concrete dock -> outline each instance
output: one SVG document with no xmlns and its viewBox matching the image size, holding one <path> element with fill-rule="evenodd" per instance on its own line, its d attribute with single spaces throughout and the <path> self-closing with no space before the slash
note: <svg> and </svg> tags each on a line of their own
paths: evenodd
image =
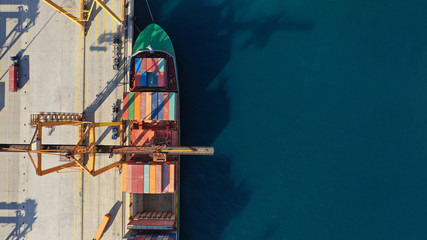
<svg viewBox="0 0 427 240">
<path fill-rule="evenodd" d="M 0 0 L 0 125 L 0 143 L 13 143 L 20 144 L 29 143 L 35 130 L 29 126 L 30 114 L 45 112 L 69 112 L 80 113 L 85 112 L 87 120 L 98 122 L 112 122 L 112 106 L 116 101 L 121 100 L 127 84 L 126 73 L 126 60 L 131 52 L 132 40 L 132 21 L 128 22 L 127 34 L 123 34 L 123 28 L 97 4 L 89 23 L 85 37 L 82 28 L 40 0 Z M 109 213 L 112 217 L 104 235 L 103 239 L 119 239 L 124 235 L 128 204 L 121 190 L 121 176 L 117 167 L 96 177 L 92 177 L 82 172 L 53 173 L 45 176 L 36 176 L 35 171 L 26 153 L 0 153 L 0 239 L 92 239 L 104 215 Z M 78 128 L 66 127 L 57 127 L 46 131 L 43 142 L 54 144 L 76 144 L 78 139 Z M 8 88 L 10 56 L 18 55 L 20 59 L 18 92 L 9 92 Z M 122 38 L 121 63 L 119 70 L 113 70 L 113 57 L 112 40 L 116 33 Z M 119 145 L 119 140 L 112 140 L 110 128 L 97 129 L 98 144 Z M 118 156 L 98 155 L 96 163 L 98 168 L 118 160 Z M 53 1 L 64 8 L 79 8 L 80 0 Z M 122 9 L 122 1 L 107 1 L 108 7 L 120 17 Z M 58 156 L 42 156 L 45 167 L 61 164 Z M 129 4 L 126 10 L 126 18 L 133 19 L 133 0 L 128 0 Z"/>
</svg>

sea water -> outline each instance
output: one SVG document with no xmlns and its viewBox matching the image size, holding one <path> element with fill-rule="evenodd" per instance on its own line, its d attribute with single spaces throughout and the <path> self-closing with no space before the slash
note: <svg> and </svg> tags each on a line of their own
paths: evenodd
<svg viewBox="0 0 427 240">
<path fill-rule="evenodd" d="M 171 37 L 177 56 L 181 103 L 182 145 L 214 146 L 216 151 L 213 157 L 182 157 L 181 174 L 181 213 L 180 229 L 182 239 L 377 239 L 425 239 L 427 235 L 427 35 L 427 1 L 301 0 L 274 0 L 218 1 L 184 0 L 180 1 L 149 1 L 155 22 L 164 28 Z M 141 30 L 151 22 L 144 0 L 135 0 L 136 26 Z"/>
</svg>

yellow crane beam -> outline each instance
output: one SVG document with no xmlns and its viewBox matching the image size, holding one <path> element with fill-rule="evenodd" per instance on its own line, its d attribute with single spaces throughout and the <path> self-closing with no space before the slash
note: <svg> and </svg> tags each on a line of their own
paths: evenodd
<svg viewBox="0 0 427 240">
<path fill-rule="evenodd" d="M 82 18 L 78 18 L 73 15 L 63 8 L 52 1 L 50 0 L 43 0 L 44 2 L 62 14 L 74 22 L 83 27 L 85 26 L 85 22 Z M 83 8 L 82 11 L 83 13 Z"/>
<path fill-rule="evenodd" d="M 107 11 L 108 14 L 115 20 L 120 24 L 124 21 L 121 19 L 116 15 L 114 13 L 105 3 L 100 0 L 93 0 L 95 1 L 106 11 Z"/>
</svg>

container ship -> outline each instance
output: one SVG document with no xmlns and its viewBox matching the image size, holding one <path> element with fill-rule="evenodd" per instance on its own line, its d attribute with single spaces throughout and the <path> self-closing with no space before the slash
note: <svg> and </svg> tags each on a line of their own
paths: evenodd
<svg viewBox="0 0 427 240">
<path fill-rule="evenodd" d="M 124 93 L 123 100 L 123 120 L 128 120 L 130 124 L 130 145 L 135 146 L 156 146 L 161 147 L 168 146 L 175 147 L 180 146 L 179 111 L 179 92 L 175 53 L 171 40 L 164 30 L 156 24 L 151 24 L 142 31 L 134 43 L 130 62 L 129 91 Z M 130 213 L 127 231 L 123 239 L 179 239 L 179 193 L 180 159 L 179 155 L 155 153 L 151 154 L 132 154 L 129 160 L 122 165 L 123 191 L 130 194 Z"/>
</svg>

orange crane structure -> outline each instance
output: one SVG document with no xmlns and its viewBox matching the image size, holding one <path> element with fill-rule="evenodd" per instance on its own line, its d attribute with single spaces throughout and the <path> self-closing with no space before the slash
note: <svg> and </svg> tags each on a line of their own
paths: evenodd
<svg viewBox="0 0 427 240">
<path fill-rule="evenodd" d="M 80 9 L 66 8 L 62 7 L 53 1 L 51 0 L 43 0 L 46 4 L 59 12 L 78 25 L 82 27 L 83 31 L 86 32 L 86 23 L 90 20 L 91 14 L 93 10 L 96 2 L 116 21 L 120 24 L 124 21 L 125 15 L 125 0 L 121 1 L 122 10 L 121 13 L 121 18 L 116 15 L 102 0 L 92 0 L 92 4 L 87 4 L 91 1 L 80 0 Z M 77 13 L 77 15 L 74 14 Z"/>
<path fill-rule="evenodd" d="M 110 122 L 96 123 L 83 120 L 83 114 L 65 113 L 57 113 L 53 114 L 31 114 L 31 125 L 36 128 L 35 132 L 29 144 L 0 144 L 0 152 L 27 152 L 38 176 L 41 176 L 66 169 L 79 169 L 86 172 L 93 177 L 109 170 L 125 162 L 127 154 L 153 154 L 153 160 L 160 162 L 167 160 L 166 155 L 214 155 L 214 147 L 172 147 L 164 145 L 142 146 L 125 146 L 123 141 L 125 121 L 121 122 Z M 42 143 L 43 128 L 48 127 L 55 127 L 58 126 L 77 126 L 79 129 L 80 137 L 78 141 L 75 145 L 45 144 Z M 110 126 L 116 126 L 120 128 L 121 145 L 96 145 L 95 129 L 98 127 L 108 127 Z M 98 169 L 95 168 L 95 154 L 121 154 L 120 160 Z M 42 154 L 57 155 L 70 162 L 53 167 L 43 169 L 42 158 Z M 35 160 L 33 154 L 37 155 Z"/>
</svg>

